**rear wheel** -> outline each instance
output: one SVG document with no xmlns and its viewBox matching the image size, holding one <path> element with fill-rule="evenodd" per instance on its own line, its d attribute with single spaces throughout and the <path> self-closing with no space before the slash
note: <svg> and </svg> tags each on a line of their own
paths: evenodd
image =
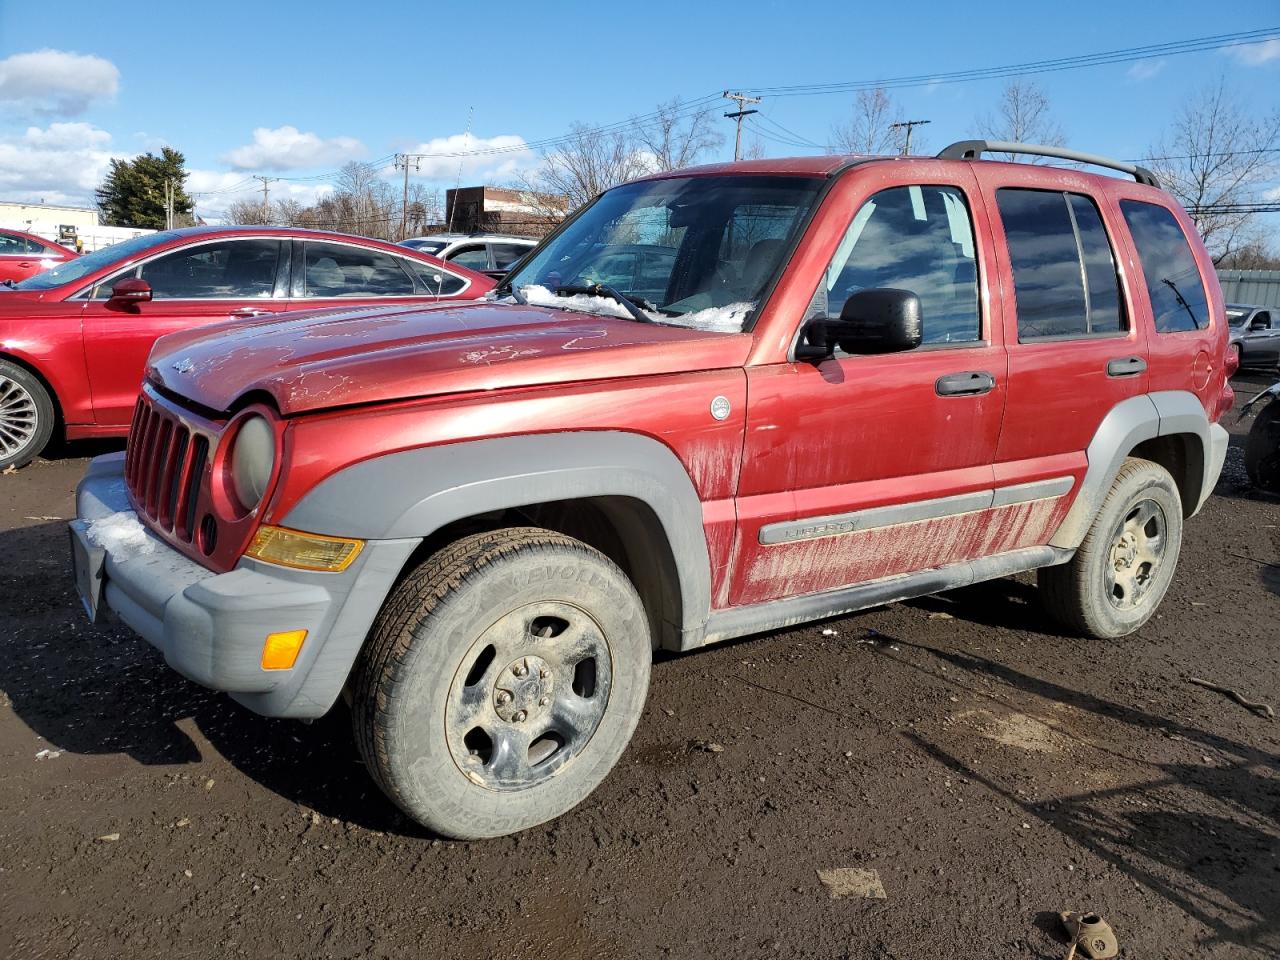
<svg viewBox="0 0 1280 960">
<path fill-rule="evenodd" d="M 1245 468 L 1250 482 L 1255 488 L 1269 493 L 1280 494 L 1280 400 L 1272 400 L 1256 416 L 1245 442 L 1244 455 Z"/>
<path fill-rule="evenodd" d="M 1100 638 L 1116 638 L 1136 631 L 1153 615 L 1170 585 L 1180 551 L 1183 516 L 1180 496 L 1171 475 L 1157 463 L 1130 457 L 1122 466 L 1089 531 L 1071 561 L 1065 564 L 1041 569 L 1038 574 L 1040 590 L 1047 611 L 1062 624 L 1077 632 Z"/>
<path fill-rule="evenodd" d="M 581 802 L 615 765 L 638 723 L 647 691 L 652 656 L 647 619 L 638 595 L 625 575 L 601 553 L 576 540 L 537 528 L 516 528 L 471 536 L 434 554 L 397 587 L 376 622 L 356 669 L 353 710 L 356 737 L 368 768 L 390 798 L 412 817 L 438 833 L 462 839 L 502 836 L 551 820 Z"/>
<path fill-rule="evenodd" d="M 37 456 L 47 444 L 53 432 L 55 417 L 53 402 L 43 384 L 27 370 L 9 361 L 0 360 L 0 470 L 24 466 Z"/>
</svg>

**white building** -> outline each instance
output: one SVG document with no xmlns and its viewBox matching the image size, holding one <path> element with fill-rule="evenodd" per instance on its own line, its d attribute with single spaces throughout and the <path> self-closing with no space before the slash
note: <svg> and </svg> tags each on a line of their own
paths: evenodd
<svg viewBox="0 0 1280 960">
<path fill-rule="evenodd" d="M 147 229 L 99 225 L 97 208 L 53 204 L 6 201 L 0 200 L 0 226 L 23 231 L 57 242 L 69 234 L 80 239 L 84 252 L 90 252 L 118 241 L 154 232 Z"/>
</svg>

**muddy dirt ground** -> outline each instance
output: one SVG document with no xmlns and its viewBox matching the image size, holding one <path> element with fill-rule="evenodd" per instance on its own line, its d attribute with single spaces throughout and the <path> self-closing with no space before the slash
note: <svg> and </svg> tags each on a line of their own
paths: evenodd
<svg viewBox="0 0 1280 960">
<path fill-rule="evenodd" d="M 120 627 L 88 627 L 73 597 L 64 524 L 89 448 L 73 447 L 0 482 L 0 958 L 352 957 L 579 958 L 837 958 L 1062 957 L 1056 911 L 1096 909 L 1115 926 L 1128 957 L 1273 957 L 1280 954 L 1280 727 L 1185 679 L 1199 675 L 1280 707 L 1280 504 L 1246 491 L 1237 436 L 1216 496 L 1187 528 L 1181 567 L 1160 616 L 1136 637 L 1110 644 L 1060 635 L 1039 612 L 1031 578 L 1007 580 L 659 661 L 646 713 L 622 764 L 584 805 L 556 822 L 513 838 L 470 845 L 434 839 L 400 817 L 363 772 L 341 711 L 311 725 L 259 718 L 167 671 L 159 655 Z M 817 871 L 844 867 L 877 873 L 885 898 L 832 897 Z"/>
</svg>

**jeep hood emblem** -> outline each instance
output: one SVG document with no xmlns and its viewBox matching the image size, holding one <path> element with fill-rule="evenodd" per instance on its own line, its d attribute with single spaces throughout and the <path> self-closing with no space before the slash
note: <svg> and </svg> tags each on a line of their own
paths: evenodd
<svg viewBox="0 0 1280 960">
<path fill-rule="evenodd" d="M 194 363 L 187 357 L 172 364 L 172 368 L 179 374 L 190 374 L 194 369 Z"/>
</svg>

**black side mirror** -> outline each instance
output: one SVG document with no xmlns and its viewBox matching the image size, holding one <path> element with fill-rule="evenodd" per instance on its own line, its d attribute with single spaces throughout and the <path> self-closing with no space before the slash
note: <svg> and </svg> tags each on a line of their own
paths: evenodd
<svg viewBox="0 0 1280 960">
<path fill-rule="evenodd" d="M 847 300 L 838 319 L 821 319 L 813 321 L 806 329 L 804 341 L 797 352 L 800 359 L 818 359 L 831 356 L 836 346 L 847 354 L 880 354 L 915 349 L 922 341 L 922 312 L 919 298 L 911 291 L 889 288 L 876 288 L 859 291 Z"/>
<path fill-rule="evenodd" d="M 1255 318 L 1249 323 L 1249 331 L 1259 331 L 1269 329 L 1269 323 L 1265 320 L 1261 318 Z"/>
</svg>

